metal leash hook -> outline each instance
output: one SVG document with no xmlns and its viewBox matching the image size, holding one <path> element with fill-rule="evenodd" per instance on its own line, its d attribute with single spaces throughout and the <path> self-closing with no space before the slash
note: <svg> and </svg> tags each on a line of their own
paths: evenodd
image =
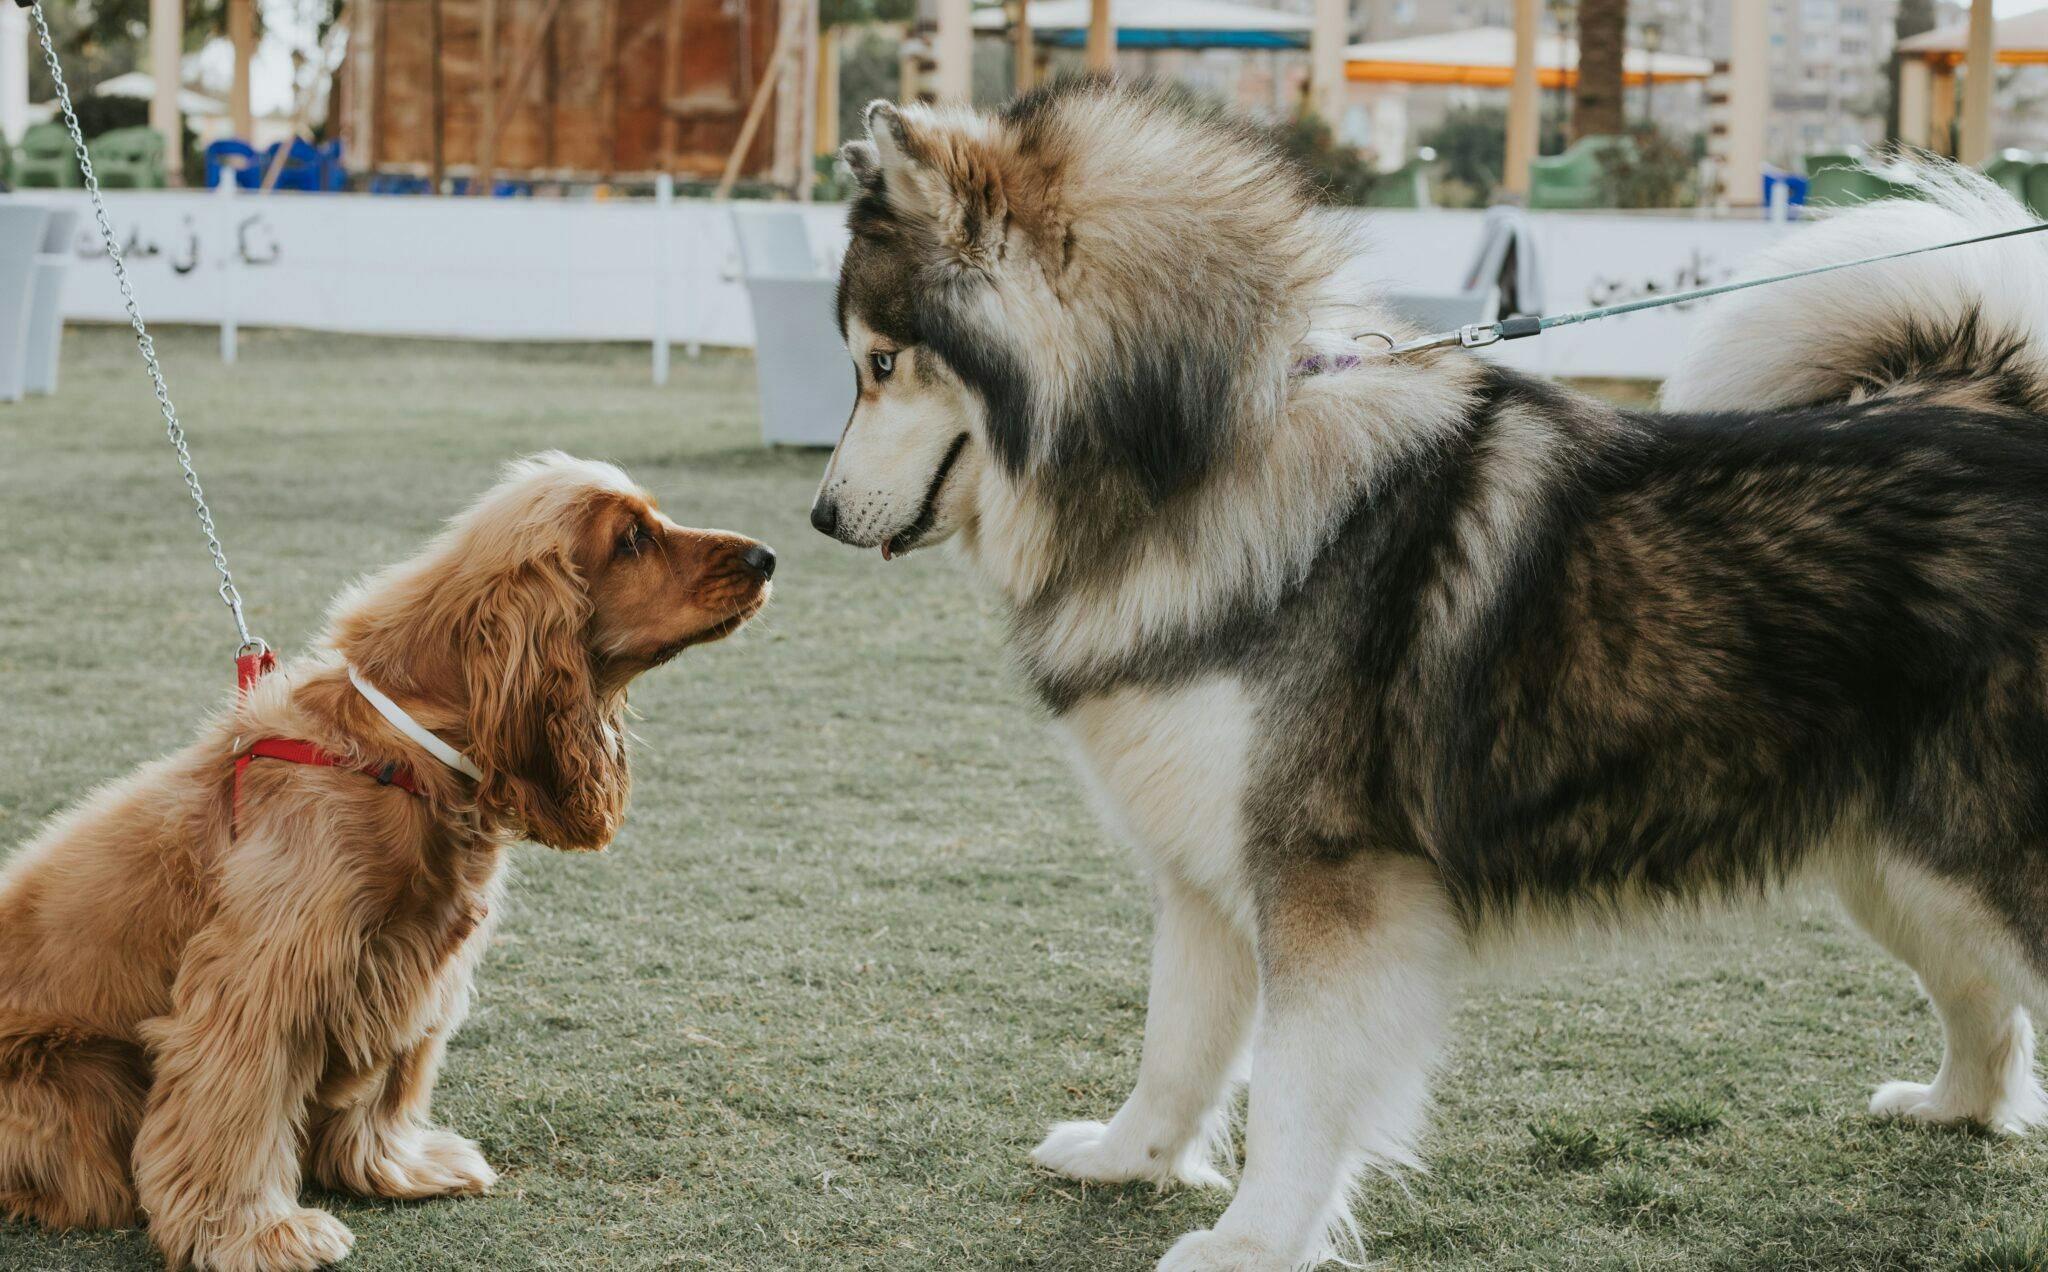
<svg viewBox="0 0 2048 1272">
<path fill-rule="evenodd" d="M 1378 353 L 1389 355 L 1446 347 L 1481 348 L 1508 339 L 1522 338 L 1540 334 L 1542 319 L 1532 316 L 1516 316 L 1496 322 L 1468 324 L 1453 330 L 1433 334 L 1398 343 L 1385 331 L 1371 330 L 1355 333 L 1352 338 L 1356 341 L 1375 337 L 1387 346 Z"/>
<path fill-rule="evenodd" d="M 241 597 L 235 584 L 193 463 L 183 426 L 179 422 L 149 334 L 143 321 L 103 199 L 40 0 L 15 0 L 18 6 L 29 11 L 75 153 L 106 251 L 112 263 L 122 297 L 163 416 L 167 437 L 172 445 L 215 568 L 221 579 L 218 594 L 230 612 L 240 641 L 236 655 L 239 667 L 245 659 L 266 669 L 275 662 L 266 643 L 248 630 Z"/>
</svg>

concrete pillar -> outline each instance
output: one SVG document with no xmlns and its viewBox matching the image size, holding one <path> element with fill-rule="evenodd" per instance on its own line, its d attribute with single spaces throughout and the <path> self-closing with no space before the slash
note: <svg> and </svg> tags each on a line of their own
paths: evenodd
<svg viewBox="0 0 2048 1272">
<path fill-rule="evenodd" d="M 229 35 L 234 55 L 233 80 L 229 98 L 232 136 L 253 143 L 253 119 L 250 72 L 255 45 L 254 0 L 230 0 L 228 18 Z"/>
<path fill-rule="evenodd" d="M 183 0 L 150 0 L 150 33 L 151 73 L 156 84 L 150 112 L 150 126 L 165 138 L 167 181 L 174 187 L 183 185 L 182 116 L 178 101 L 181 82 L 183 43 Z"/>
<path fill-rule="evenodd" d="M 1956 115 L 1956 73 L 1954 67 L 1945 63 L 1935 67 L 1931 76 L 1928 130 L 1929 134 L 1928 148 L 1936 154 L 1953 156 L 1954 152 L 1952 140 Z"/>
<path fill-rule="evenodd" d="M 16 144 L 27 127 L 29 99 L 27 82 L 32 29 L 27 12 L 10 4 L 0 5 L 0 143 Z"/>
<path fill-rule="evenodd" d="M 1725 195 L 1731 207 L 1756 207 L 1762 203 L 1762 175 L 1765 162 L 1766 122 L 1770 102 L 1768 0 L 1733 0 L 1731 52 L 1728 79 L 1727 124 L 1727 162 L 1723 177 Z"/>
<path fill-rule="evenodd" d="M 1541 17 L 1540 0 L 1514 0 L 1514 64 L 1511 76 L 1503 185 L 1510 194 L 1526 196 L 1530 186 L 1530 165 L 1537 155 L 1540 118 L 1536 47 Z"/>
<path fill-rule="evenodd" d="M 1922 58 L 1908 57 L 1901 60 L 1899 90 L 1899 128 L 1901 141 L 1910 146 L 1926 148 L 1931 146 L 1930 115 L 1932 88 L 1932 77 L 1928 62 Z"/>
<path fill-rule="evenodd" d="M 1962 164 L 1974 167 L 1982 165 L 1991 154 L 1991 108 L 1996 71 L 1995 28 L 1992 0 L 1974 0 L 1971 7 L 1963 91 L 1962 126 L 1958 158 Z"/>
<path fill-rule="evenodd" d="M 1347 91 L 1344 54 L 1349 41 L 1349 0 L 1314 0 L 1310 55 L 1310 102 L 1316 114 L 1334 131 L 1341 125 Z"/>
<path fill-rule="evenodd" d="M 1114 70 L 1116 35 L 1110 0 L 1091 0 L 1090 20 L 1086 42 L 1086 58 L 1088 70 L 1098 72 L 1109 72 Z"/>
<path fill-rule="evenodd" d="M 935 89 L 938 101 L 942 103 L 970 105 L 972 86 L 972 29 L 971 0 L 938 0 L 938 22 L 934 50 L 937 65 Z"/>
</svg>

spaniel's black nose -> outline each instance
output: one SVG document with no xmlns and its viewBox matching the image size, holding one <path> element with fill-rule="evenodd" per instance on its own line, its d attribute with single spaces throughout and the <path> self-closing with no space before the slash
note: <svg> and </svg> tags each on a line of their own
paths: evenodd
<svg viewBox="0 0 2048 1272">
<path fill-rule="evenodd" d="M 838 519 L 836 501 L 821 498 L 814 504 L 810 514 L 810 522 L 816 530 L 829 536 L 836 534 Z"/>
<path fill-rule="evenodd" d="M 764 580 L 772 578 L 776 565 L 776 554 L 767 546 L 758 544 L 745 551 L 742 555 L 742 562 L 749 569 L 756 573 Z"/>
</svg>

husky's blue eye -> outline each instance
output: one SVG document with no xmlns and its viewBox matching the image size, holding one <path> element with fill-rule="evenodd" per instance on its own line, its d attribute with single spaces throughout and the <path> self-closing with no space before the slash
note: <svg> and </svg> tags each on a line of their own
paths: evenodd
<svg viewBox="0 0 2048 1272">
<path fill-rule="evenodd" d="M 895 356 L 893 352 L 874 352 L 870 354 L 871 368 L 875 379 L 878 383 L 887 379 L 893 371 Z"/>
</svg>

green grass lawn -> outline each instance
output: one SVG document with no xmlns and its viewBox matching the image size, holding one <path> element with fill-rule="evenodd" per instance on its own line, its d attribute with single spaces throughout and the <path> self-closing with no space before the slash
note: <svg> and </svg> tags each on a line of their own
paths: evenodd
<svg viewBox="0 0 2048 1272">
<path fill-rule="evenodd" d="M 637 687 L 636 797 L 626 829 L 608 855 L 571 858 L 522 847 L 511 902 L 437 1096 L 441 1119 L 479 1141 L 505 1178 L 490 1198 L 408 1205 L 325 1198 L 357 1232 L 360 1268 L 1139 1269 L 1222 1210 L 1222 1196 L 1083 1186 L 1034 1172 L 1026 1155 L 1051 1120 L 1109 1115 L 1136 1074 L 1150 922 L 1139 870 L 1098 835 L 1000 650 L 1000 616 L 944 551 L 889 565 L 813 534 L 805 514 L 822 455 L 758 447 L 750 361 L 708 354 L 653 390 L 642 350 L 507 349 L 250 333 L 236 369 L 218 365 L 211 333 L 171 332 L 159 344 L 257 630 L 288 652 L 303 646 L 330 595 L 357 573 L 406 554 L 514 455 L 548 446 L 619 461 L 683 522 L 743 529 L 781 551 L 775 607 L 739 640 L 692 653 Z M 1793 900 L 1758 918 L 1717 919 L 1663 942 L 1561 953 L 1538 973 L 1478 976 L 1465 996 L 1423 1176 L 1367 1184 L 1357 1213 L 1372 1256 L 1390 1268 L 2046 1267 L 2044 1143 L 1872 1124 L 1861 1110 L 1875 1081 L 1933 1074 L 1940 1033 L 1907 974 L 1817 900 Z M 93 784 L 175 745 L 230 689 L 232 636 L 133 348 L 120 332 L 73 330 L 61 396 L 0 409 L 0 847 L 11 847 Z M 151 1267 L 140 1232 L 54 1236 L 0 1223 L 0 1269 Z"/>
</svg>

